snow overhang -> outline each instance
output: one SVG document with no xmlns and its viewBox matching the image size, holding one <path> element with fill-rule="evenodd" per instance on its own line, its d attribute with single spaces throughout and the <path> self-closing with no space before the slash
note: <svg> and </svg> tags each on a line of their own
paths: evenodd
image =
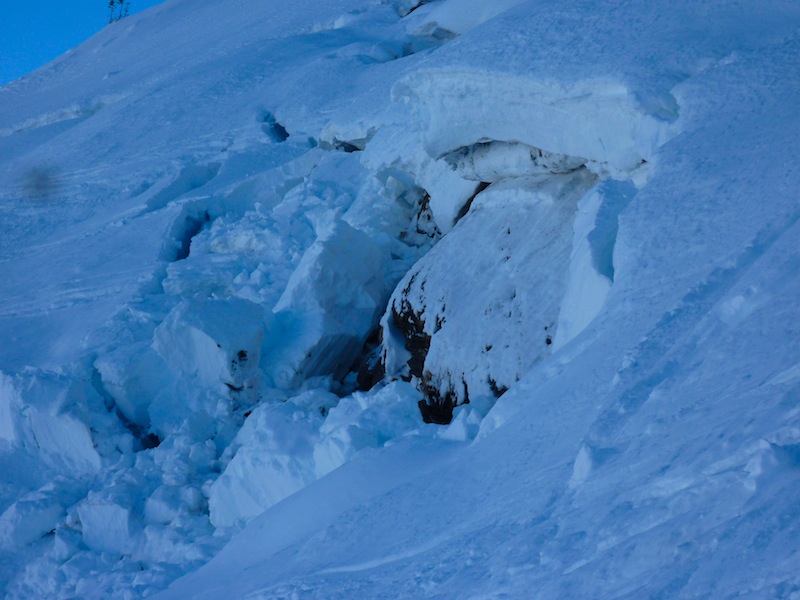
<svg viewBox="0 0 800 600">
<path fill-rule="evenodd" d="M 392 89 L 393 100 L 408 103 L 420 128 L 419 133 L 426 151 L 435 159 L 457 149 L 488 141 L 518 142 L 553 153 L 584 158 L 605 167 L 612 176 L 627 178 L 644 162 L 650 163 L 656 149 L 676 134 L 675 120 L 668 121 L 650 114 L 637 102 L 633 93 L 624 85 L 609 79 L 584 80 L 569 85 L 500 73 L 450 69 L 416 72 L 399 81 Z"/>
</svg>

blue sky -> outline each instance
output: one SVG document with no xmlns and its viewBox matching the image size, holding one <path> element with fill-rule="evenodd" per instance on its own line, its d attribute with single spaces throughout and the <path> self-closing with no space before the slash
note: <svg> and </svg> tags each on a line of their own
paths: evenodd
<svg viewBox="0 0 800 600">
<path fill-rule="evenodd" d="M 84 41 L 108 23 L 108 0 L 0 0 L 0 86 L 28 73 L 43 65 Z M 131 12 L 138 12 L 157 4 L 163 0 L 131 0 Z"/>
</svg>

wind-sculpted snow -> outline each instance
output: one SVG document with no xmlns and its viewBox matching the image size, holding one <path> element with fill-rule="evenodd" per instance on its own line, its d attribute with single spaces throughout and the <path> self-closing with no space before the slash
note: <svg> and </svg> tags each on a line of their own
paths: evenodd
<svg viewBox="0 0 800 600">
<path fill-rule="evenodd" d="M 797 138 L 797 5 L 777 0 L 754 7 L 724 3 L 650 3 L 433 0 L 273 3 L 174 0 L 110 26 L 61 59 L 0 91 L 0 277 L 0 588 L 7 597 L 146 597 L 189 597 L 790 597 L 799 590 L 797 551 L 798 385 L 798 171 L 790 160 Z"/>
</svg>

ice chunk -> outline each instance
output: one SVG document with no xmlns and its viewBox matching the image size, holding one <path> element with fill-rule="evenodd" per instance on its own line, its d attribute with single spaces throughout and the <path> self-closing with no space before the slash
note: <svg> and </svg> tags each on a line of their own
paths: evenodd
<svg viewBox="0 0 800 600">
<path fill-rule="evenodd" d="M 153 346 L 171 370 L 181 377 L 195 381 L 198 385 L 210 388 L 218 388 L 223 385 L 233 388 L 241 388 L 244 382 L 256 373 L 260 354 L 260 347 L 263 334 L 264 311 L 259 305 L 235 298 L 223 300 L 206 300 L 198 299 L 186 300 L 173 309 L 164 321 L 156 330 Z"/>
<path fill-rule="evenodd" d="M 435 222 L 443 234 L 447 233 L 456 222 L 463 208 L 476 191 L 476 182 L 453 168 L 445 159 L 425 161 L 417 174 L 420 185 L 430 194 L 430 208 Z"/>
<path fill-rule="evenodd" d="M 112 501 L 103 501 L 90 494 L 89 498 L 78 506 L 78 513 L 82 527 L 84 543 L 94 550 L 104 552 L 127 553 L 132 551 L 134 541 L 135 525 L 132 518 L 132 512 L 130 508 Z"/>
<path fill-rule="evenodd" d="M 320 236 L 306 253 L 290 279 L 284 292 L 275 307 L 275 324 L 265 339 L 264 369 L 280 387 L 291 387 L 308 377 L 331 374 L 342 377 L 351 365 L 382 308 L 384 297 L 384 268 L 389 258 L 385 250 L 365 234 L 340 219 L 336 219 L 326 228 L 321 227 Z"/>
<path fill-rule="evenodd" d="M 313 460 L 313 448 L 323 416 L 337 400 L 337 396 L 316 388 L 284 403 L 263 405 L 253 411 L 235 439 L 233 447 L 238 449 L 220 477 L 211 486 L 209 498 L 210 520 L 217 527 L 226 527 L 243 523 L 316 479 Z"/>
<path fill-rule="evenodd" d="M 74 414 L 78 404 L 93 396 L 94 392 L 85 383 L 51 373 L 31 372 L 11 378 L 0 373 L 0 420 L 0 434 L 5 441 L 37 453 L 46 468 L 81 473 L 93 472 L 100 468 L 100 457 L 95 447 L 89 427 Z"/>
<path fill-rule="evenodd" d="M 142 342 L 123 346 L 98 358 L 94 363 L 100 374 L 105 390 L 112 396 L 117 407 L 127 419 L 143 427 L 148 427 L 150 423 L 149 406 L 151 401 L 169 382 L 171 377 L 164 361 L 154 350 L 150 342 Z"/>
<path fill-rule="evenodd" d="M 317 476 L 322 476 L 348 461 L 363 448 L 383 446 L 389 441 L 423 425 L 417 406 L 421 394 L 408 382 L 395 381 L 375 392 L 361 393 L 357 392 L 341 400 L 337 406 L 331 410 L 325 422 L 320 429 L 320 441 L 314 450 L 314 457 Z"/>
<path fill-rule="evenodd" d="M 165 524 L 169 523 L 178 517 L 180 513 L 181 504 L 181 488 L 173 486 L 161 486 L 155 490 L 145 503 L 145 519 L 147 523 L 161 523 Z"/>
<path fill-rule="evenodd" d="M 65 511 L 58 495 L 39 491 L 28 494 L 13 504 L 0 515 L 0 545 L 8 547 L 21 546 L 31 543 L 55 528 L 59 519 L 64 515 Z"/>
</svg>

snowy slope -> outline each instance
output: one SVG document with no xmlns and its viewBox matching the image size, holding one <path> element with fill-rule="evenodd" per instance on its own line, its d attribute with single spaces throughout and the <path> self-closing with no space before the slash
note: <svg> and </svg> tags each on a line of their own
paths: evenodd
<svg viewBox="0 0 800 600">
<path fill-rule="evenodd" d="M 7 597 L 141 597 L 169 587 L 160 597 L 792 597 L 800 592 L 798 485 L 800 346 L 797 324 L 800 171 L 792 158 L 800 126 L 797 114 L 800 12 L 794 2 L 629 3 L 459 0 L 272 3 L 173 0 L 109 27 L 65 57 L 0 91 L 0 337 L 0 582 Z"/>
</svg>

